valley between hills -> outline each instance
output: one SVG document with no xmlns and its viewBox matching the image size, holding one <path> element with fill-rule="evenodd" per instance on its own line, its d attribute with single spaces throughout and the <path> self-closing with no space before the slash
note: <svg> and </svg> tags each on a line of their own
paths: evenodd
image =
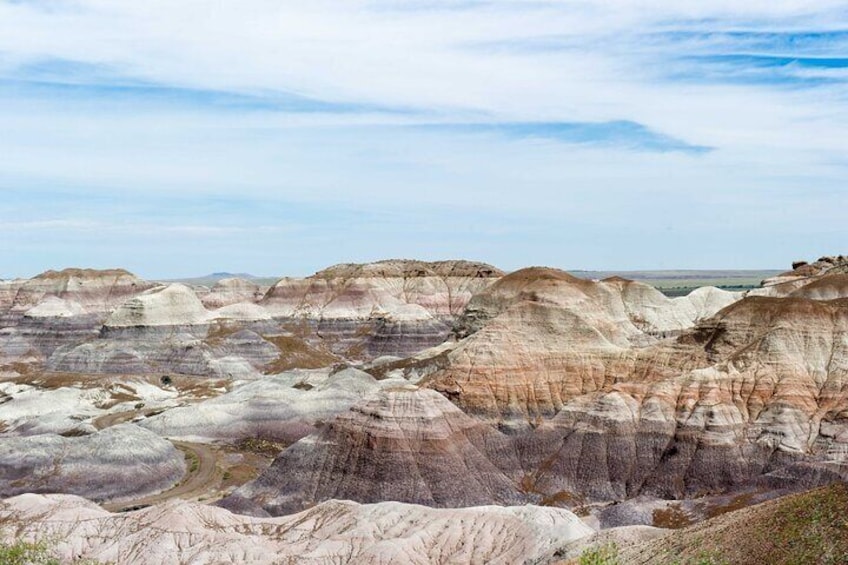
<svg viewBox="0 0 848 565">
<path fill-rule="evenodd" d="M 46 543 L 61 563 L 646 563 L 846 563 L 848 530 L 844 517 L 848 471 L 848 256 L 828 256 L 751 283 L 752 272 L 726 285 L 689 287 L 687 282 L 653 286 L 651 279 L 533 267 L 508 272 L 477 262 L 396 260 L 332 266 L 305 278 L 258 279 L 230 277 L 178 282 L 148 282 L 124 270 L 68 269 L 0 282 L 0 536 L 8 543 Z"/>
</svg>

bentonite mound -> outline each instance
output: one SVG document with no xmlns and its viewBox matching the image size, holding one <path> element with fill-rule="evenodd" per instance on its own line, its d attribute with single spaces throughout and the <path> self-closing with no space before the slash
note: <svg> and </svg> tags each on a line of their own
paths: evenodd
<svg viewBox="0 0 848 565">
<path fill-rule="evenodd" d="M 122 303 L 110 316 L 106 321 L 105 327 L 109 329 L 164 326 L 179 327 L 191 326 L 208 323 L 209 315 L 202 303 L 192 289 L 184 285 L 175 283 L 149 290 Z"/>
<path fill-rule="evenodd" d="M 70 437 L 48 434 L 20 437 L 7 437 L 0 441 L 0 496 L 9 496 L 28 492 L 77 494 L 93 500 L 104 501 L 132 498 L 159 492 L 173 486 L 185 473 L 184 455 L 169 442 L 148 431 L 131 424 L 123 424 L 87 436 Z"/>
<path fill-rule="evenodd" d="M 712 365 L 659 381 L 640 381 L 637 376 L 567 402 L 557 416 L 518 440 L 521 459 L 532 473 L 532 490 L 548 496 L 579 496 L 591 499 L 621 499 L 642 494 L 671 498 L 718 493 L 752 483 L 768 488 L 790 488 L 818 484 L 845 475 L 848 450 L 848 392 L 848 302 L 753 297 L 730 306 L 679 339 L 679 347 L 690 347 L 693 355 L 710 358 Z"/>
<path fill-rule="evenodd" d="M 384 390 L 375 398 L 358 405 L 334 418 L 318 432 L 301 440 L 280 454 L 269 469 L 256 480 L 239 489 L 222 503 L 229 508 L 255 512 L 260 508 L 272 515 L 295 512 L 321 501 L 336 498 L 367 502 L 394 500 L 440 507 L 458 507 L 492 503 L 507 504 L 527 501 L 517 488 L 519 463 L 506 437 L 467 416 L 434 390 Z"/>
<path fill-rule="evenodd" d="M 112 514 L 83 499 L 71 496 L 26 494 L 0 502 L 0 520 L 18 540 L 51 540 L 56 556 L 64 562 L 82 558 L 103 562 L 159 565 L 163 563 L 304 564 L 342 563 L 361 564 L 403 563 L 413 565 L 437 563 L 499 564 L 547 561 L 559 547 L 592 534 L 592 530 L 567 510 L 533 506 L 436 509 L 393 502 L 364 505 L 346 501 L 328 501 L 296 515 L 276 518 L 257 518 L 235 515 L 221 508 L 176 500 L 133 512 Z"/>
<path fill-rule="evenodd" d="M 819 300 L 832 300 L 842 298 L 848 298 L 848 274 L 828 274 L 813 281 L 792 292 L 789 296 L 808 298 Z"/>
<path fill-rule="evenodd" d="M 385 355 L 406 356 L 443 342 L 449 335 L 453 321 L 473 295 L 503 274 L 489 265 L 461 261 L 427 262 L 413 261 L 385 261 L 361 265 L 337 265 L 306 279 L 283 279 L 267 291 L 250 281 L 232 278 L 220 281 L 209 291 L 176 283 L 158 285 L 141 280 L 124 270 L 67 269 L 60 272 L 50 271 L 32 279 L 0 282 L 0 366 L 20 372 L 41 370 L 119 374 L 126 373 L 170 372 L 243 378 L 300 367 L 323 367 L 341 360 L 366 361 Z M 244 330 L 258 336 L 239 347 L 232 339 L 222 347 L 221 341 Z"/>
<path fill-rule="evenodd" d="M 578 504 L 594 500 L 620 500 L 641 494 L 670 498 L 714 494 L 754 483 L 766 488 L 814 485 L 843 475 L 848 448 L 848 423 L 844 416 L 848 403 L 843 389 L 848 383 L 848 301 L 750 297 L 732 304 L 674 339 L 639 347 L 640 326 L 627 322 L 635 308 L 617 308 L 628 300 L 606 300 L 609 284 L 627 288 L 628 283 L 619 280 L 600 283 L 576 280 L 564 273 L 533 269 L 504 277 L 470 302 L 467 328 L 477 324 L 482 328 L 454 345 L 408 363 L 406 373 L 426 375 L 420 384 L 439 391 L 472 416 L 512 433 L 526 475 L 521 488 L 550 500 Z"/>
<path fill-rule="evenodd" d="M 248 438 L 257 438 L 292 443 L 313 432 L 322 424 L 385 386 L 398 385 L 397 381 L 391 380 L 379 382 L 368 374 L 351 368 L 330 374 L 330 370 L 316 371 L 295 371 L 265 378 L 240 386 L 231 392 L 191 406 L 175 408 L 142 421 L 140 425 L 163 436 L 191 441 L 209 441 L 218 440 L 234 442 Z"/>
<path fill-rule="evenodd" d="M 0 286 L 0 364 L 20 362 L 29 363 L 43 363 L 57 348 L 94 338 L 111 310 L 128 298 L 151 288 L 153 284 L 142 280 L 124 270 L 66 269 L 62 271 L 48 271 L 28 280 L 3 282 Z"/>
<path fill-rule="evenodd" d="M 554 269 L 532 268 L 510 274 L 473 298 L 459 324 L 461 335 L 471 333 L 448 351 L 439 353 L 428 368 L 426 360 L 414 362 L 415 370 L 428 375 L 423 384 L 445 394 L 465 410 L 490 422 L 521 430 L 552 417 L 571 399 L 629 379 L 660 380 L 676 376 L 687 370 L 708 365 L 706 357 L 670 344 L 658 343 L 657 336 L 679 333 L 737 298 L 734 293 L 705 289 L 688 297 L 669 299 L 650 287 L 620 279 L 597 282 L 580 279 Z"/>
<path fill-rule="evenodd" d="M 532 302 L 546 307 L 573 310 L 595 325 L 615 324 L 624 338 L 643 342 L 643 334 L 663 336 L 691 327 L 696 320 L 709 316 L 740 298 L 740 294 L 709 287 L 702 288 L 685 297 L 669 298 L 651 286 L 617 277 L 599 281 L 580 279 L 560 270 L 542 267 L 531 267 L 508 274 L 473 297 L 457 324 L 461 335 L 468 335 L 480 329 L 488 322 L 518 304 Z"/>
<path fill-rule="evenodd" d="M 320 334 L 322 342 L 330 345 L 334 353 L 352 360 L 368 360 L 384 355 L 411 355 L 422 349 L 441 343 L 448 337 L 455 316 L 459 315 L 472 296 L 485 288 L 503 274 L 490 265 L 462 261 L 427 262 L 394 260 L 365 264 L 345 264 L 331 267 L 305 279 L 283 278 L 272 287 L 261 302 L 275 318 L 290 324 L 301 324 L 303 338 Z"/>
<path fill-rule="evenodd" d="M 66 302 L 72 310 L 76 307 L 92 314 L 102 314 L 108 312 L 128 298 L 153 287 L 154 283 L 149 283 L 122 269 L 105 270 L 83 269 L 67 269 L 60 271 L 48 271 L 28 280 L 11 286 L 15 288 L 14 296 L 8 305 L 7 316 L 19 316 L 49 297 L 53 297 Z M 5 303 L 11 293 L 11 289 L 6 289 L 6 296 Z"/>
<path fill-rule="evenodd" d="M 267 290 L 267 286 L 264 288 L 252 281 L 240 278 L 226 278 L 220 280 L 211 288 L 209 293 L 202 297 L 202 301 L 205 307 L 209 309 L 216 309 L 240 303 L 252 303 L 257 302 L 262 299 Z"/>
</svg>

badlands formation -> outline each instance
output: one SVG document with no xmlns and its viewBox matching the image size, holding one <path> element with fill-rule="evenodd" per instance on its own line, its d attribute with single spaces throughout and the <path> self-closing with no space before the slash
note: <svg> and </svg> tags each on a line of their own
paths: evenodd
<svg viewBox="0 0 848 565">
<path fill-rule="evenodd" d="M 617 277 L 593 282 L 552 268 L 531 267 L 508 274 L 481 263 L 398 261 L 337 265 L 303 279 L 283 278 L 267 289 L 244 279 L 224 279 L 210 288 L 146 282 L 124 271 L 68 270 L 0 283 L 0 492 L 0 533 L 8 539 L 63 538 L 55 550 L 64 561 L 80 556 L 109 562 L 478 563 L 557 562 L 614 541 L 628 562 L 661 563 L 691 556 L 682 540 L 733 522 L 738 511 L 768 514 L 792 494 L 848 479 L 848 258 L 841 256 L 803 263 L 745 293 L 705 288 L 671 299 L 650 286 Z M 743 553 L 728 551 L 729 562 L 746 563 Z M 102 503 L 110 510 L 137 509 L 114 515 L 89 501 Z M 826 505 L 831 498 L 811 494 L 814 504 Z"/>
</svg>

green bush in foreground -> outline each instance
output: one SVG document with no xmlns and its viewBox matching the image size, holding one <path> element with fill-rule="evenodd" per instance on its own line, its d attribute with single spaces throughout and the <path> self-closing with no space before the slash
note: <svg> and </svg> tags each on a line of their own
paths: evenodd
<svg viewBox="0 0 848 565">
<path fill-rule="evenodd" d="M 17 541 L 11 544 L 4 543 L 0 545 L 0 565 L 59 565 L 60 561 L 52 555 L 46 544 L 42 543 L 33 543 L 22 541 Z"/>
<path fill-rule="evenodd" d="M 578 559 L 578 565 L 623 565 L 619 555 L 619 551 L 616 543 L 610 543 L 602 546 L 592 547 L 584 550 Z M 674 560 L 667 562 L 670 565 L 726 565 L 727 561 L 720 557 L 717 553 L 713 552 L 703 551 L 696 557 L 684 560 Z"/>
<path fill-rule="evenodd" d="M 618 547 L 614 542 L 606 545 L 587 549 L 581 554 L 578 560 L 579 565 L 620 565 Z"/>
<path fill-rule="evenodd" d="M 10 543 L 4 543 L 0 542 L 0 565 L 61 565 L 61 560 L 55 556 L 54 552 L 48 544 L 43 541 L 37 542 L 30 542 L 20 540 Z M 101 565 L 96 560 L 83 559 L 71 561 L 72 565 Z"/>
</svg>

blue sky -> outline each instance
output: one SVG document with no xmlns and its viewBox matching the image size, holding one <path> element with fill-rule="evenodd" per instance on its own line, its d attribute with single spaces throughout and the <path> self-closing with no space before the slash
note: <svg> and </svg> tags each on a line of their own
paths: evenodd
<svg viewBox="0 0 848 565">
<path fill-rule="evenodd" d="M 848 185 L 848 9 L 844 2 L 619 1 L 265 0 L 218 1 L 0 0 L 0 277 L 27 276 L 63 266 L 124 267 L 147 277 L 178 277 L 223 270 L 268 275 L 305 275 L 332 263 L 396 257 L 478 259 L 511 269 L 535 263 L 573 269 L 781 268 L 794 259 L 848 251 Z"/>
</svg>

